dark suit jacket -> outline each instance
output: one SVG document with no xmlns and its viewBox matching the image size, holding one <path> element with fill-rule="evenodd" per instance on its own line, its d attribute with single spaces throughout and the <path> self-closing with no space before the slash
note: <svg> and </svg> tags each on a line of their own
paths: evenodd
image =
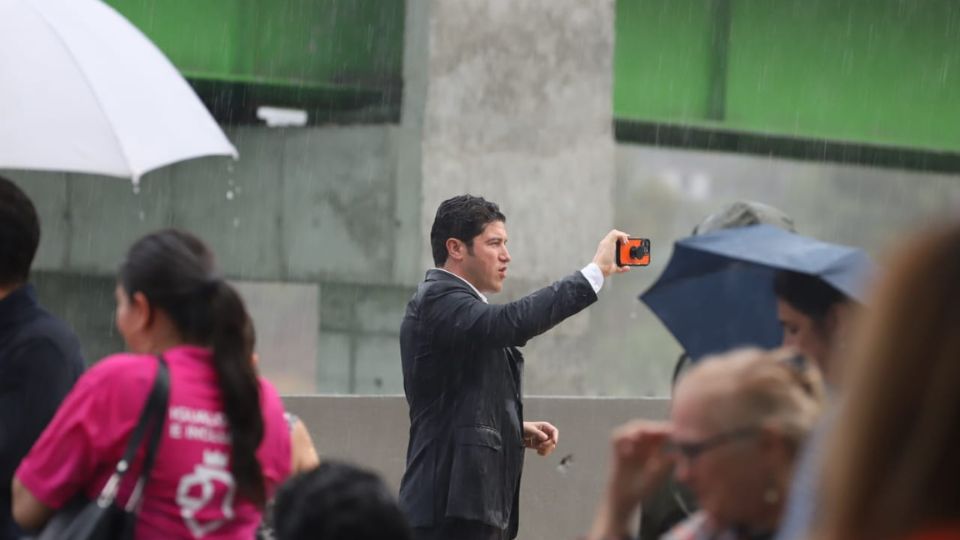
<svg viewBox="0 0 960 540">
<path fill-rule="evenodd" d="M 406 470 L 400 487 L 400 505 L 414 527 L 432 527 L 449 517 L 470 520 L 509 530 L 511 539 L 516 534 L 518 519 L 517 505 L 523 457 L 521 383 L 523 360 L 518 347 L 593 303 L 598 297 L 580 271 L 512 303 L 500 305 L 485 304 L 466 282 L 441 270 L 429 270 L 407 308 L 401 327 L 401 352 L 405 391 L 411 421 Z"/>
</svg>

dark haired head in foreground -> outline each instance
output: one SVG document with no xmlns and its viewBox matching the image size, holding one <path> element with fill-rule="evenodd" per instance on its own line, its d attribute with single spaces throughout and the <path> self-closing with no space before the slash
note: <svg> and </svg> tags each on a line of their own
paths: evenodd
<svg viewBox="0 0 960 540">
<path fill-rule="evenodd" d="M 27 281 L 31 266 L 39 245 L 40 231 L 39 220 L 34 205 L 24 192 L 10 180 L 0 177 L 0 287 L 14 287 Z"/>
<path fill-rule="evenodd" d="M 324 461 L 318 468 L 293 478 L 281 490 L 277 497 L 275 515 L 277 538 L 282 540 L 410 540 L 412 536 L 405 519 L 383 481 L 374 473 L 346 464 L 333 461 Z"/>
</svg>

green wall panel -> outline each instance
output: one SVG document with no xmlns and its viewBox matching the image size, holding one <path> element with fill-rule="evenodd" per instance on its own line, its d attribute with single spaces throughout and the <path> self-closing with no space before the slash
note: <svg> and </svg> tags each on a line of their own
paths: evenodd
<svg viewBox="0 0 960 540">
<path fill-rule="evenodd" d="M 690 3 L 667 0 L 618 0 L 614 100 L 616 118 L 711 126 L 754 132 L 924 149 L 960 151 L 960 2 L 953 0 L 710 0 Z M 705 6 L 727 3 L 731 17 L 724 78 L 710 77 L 716 58 L 703 51 L 716 45 L 709 39 L 712 15 Z M 711 117 L 699 105 L 722 83 L 722 113 Z M 662 58 L 678 65 L 664 71 Z"/>
<path fill-rule="evenodd" d="M 960 4 L 954 0 L 927 0 L 915 2 L 892 0 L 803 1 L 799 0 L 734 0 L 727 91 L 727 120 L 732 127 L 761 131 L 772 130 L 807 137 L 862 141 L 889 145 L 960 150 Z"/>
<path fill-rule="evenodd" d="M 709 95 L 710 27 L 711 23 L 709 5 L 703 0 L 618 0 L 615 23 L 616 43 L 614 58 L 614 109 L 618 117 L 684 122 L 693 122 L 706 118 Z"/>
<path fill-rule="evenodd" d="M 403 39 L 405 3 L 400 0 L 107 0 L 143 31 L 165 52 L 184 75 L 190 78 L 299 87 L 340 87 L 375 88 L 397 84 L 402 76 Z"/>
</svg>

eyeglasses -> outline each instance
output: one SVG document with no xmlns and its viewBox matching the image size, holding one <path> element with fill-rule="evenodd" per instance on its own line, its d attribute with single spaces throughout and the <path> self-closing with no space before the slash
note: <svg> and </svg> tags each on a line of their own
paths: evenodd
<svg viewBox="0 0 960 540">
<path fill-rule="evenodd" d="M 748 427 L 720 433 L 698 442 L 693 442 L 671 441 L 669 450 L 691 462 L 695 460 L 704 453 L 710 450 L 734 441 L 755 436 L 759 430 L 755 427 Z"/>
</svg>

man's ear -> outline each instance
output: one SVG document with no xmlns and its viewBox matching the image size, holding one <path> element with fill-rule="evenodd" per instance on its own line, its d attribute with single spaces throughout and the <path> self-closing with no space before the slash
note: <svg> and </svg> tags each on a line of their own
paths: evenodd
<svg viewBox="0 0 960 540">
<path fill-rule="evenodd" d="M 461 240 L 454 238 L 448 238 L 445 243 L 448 254 L 448 259 L 452 259 L 458 261 L 463 260 L 466 250 L 466 245 Z"/>
</svg>

